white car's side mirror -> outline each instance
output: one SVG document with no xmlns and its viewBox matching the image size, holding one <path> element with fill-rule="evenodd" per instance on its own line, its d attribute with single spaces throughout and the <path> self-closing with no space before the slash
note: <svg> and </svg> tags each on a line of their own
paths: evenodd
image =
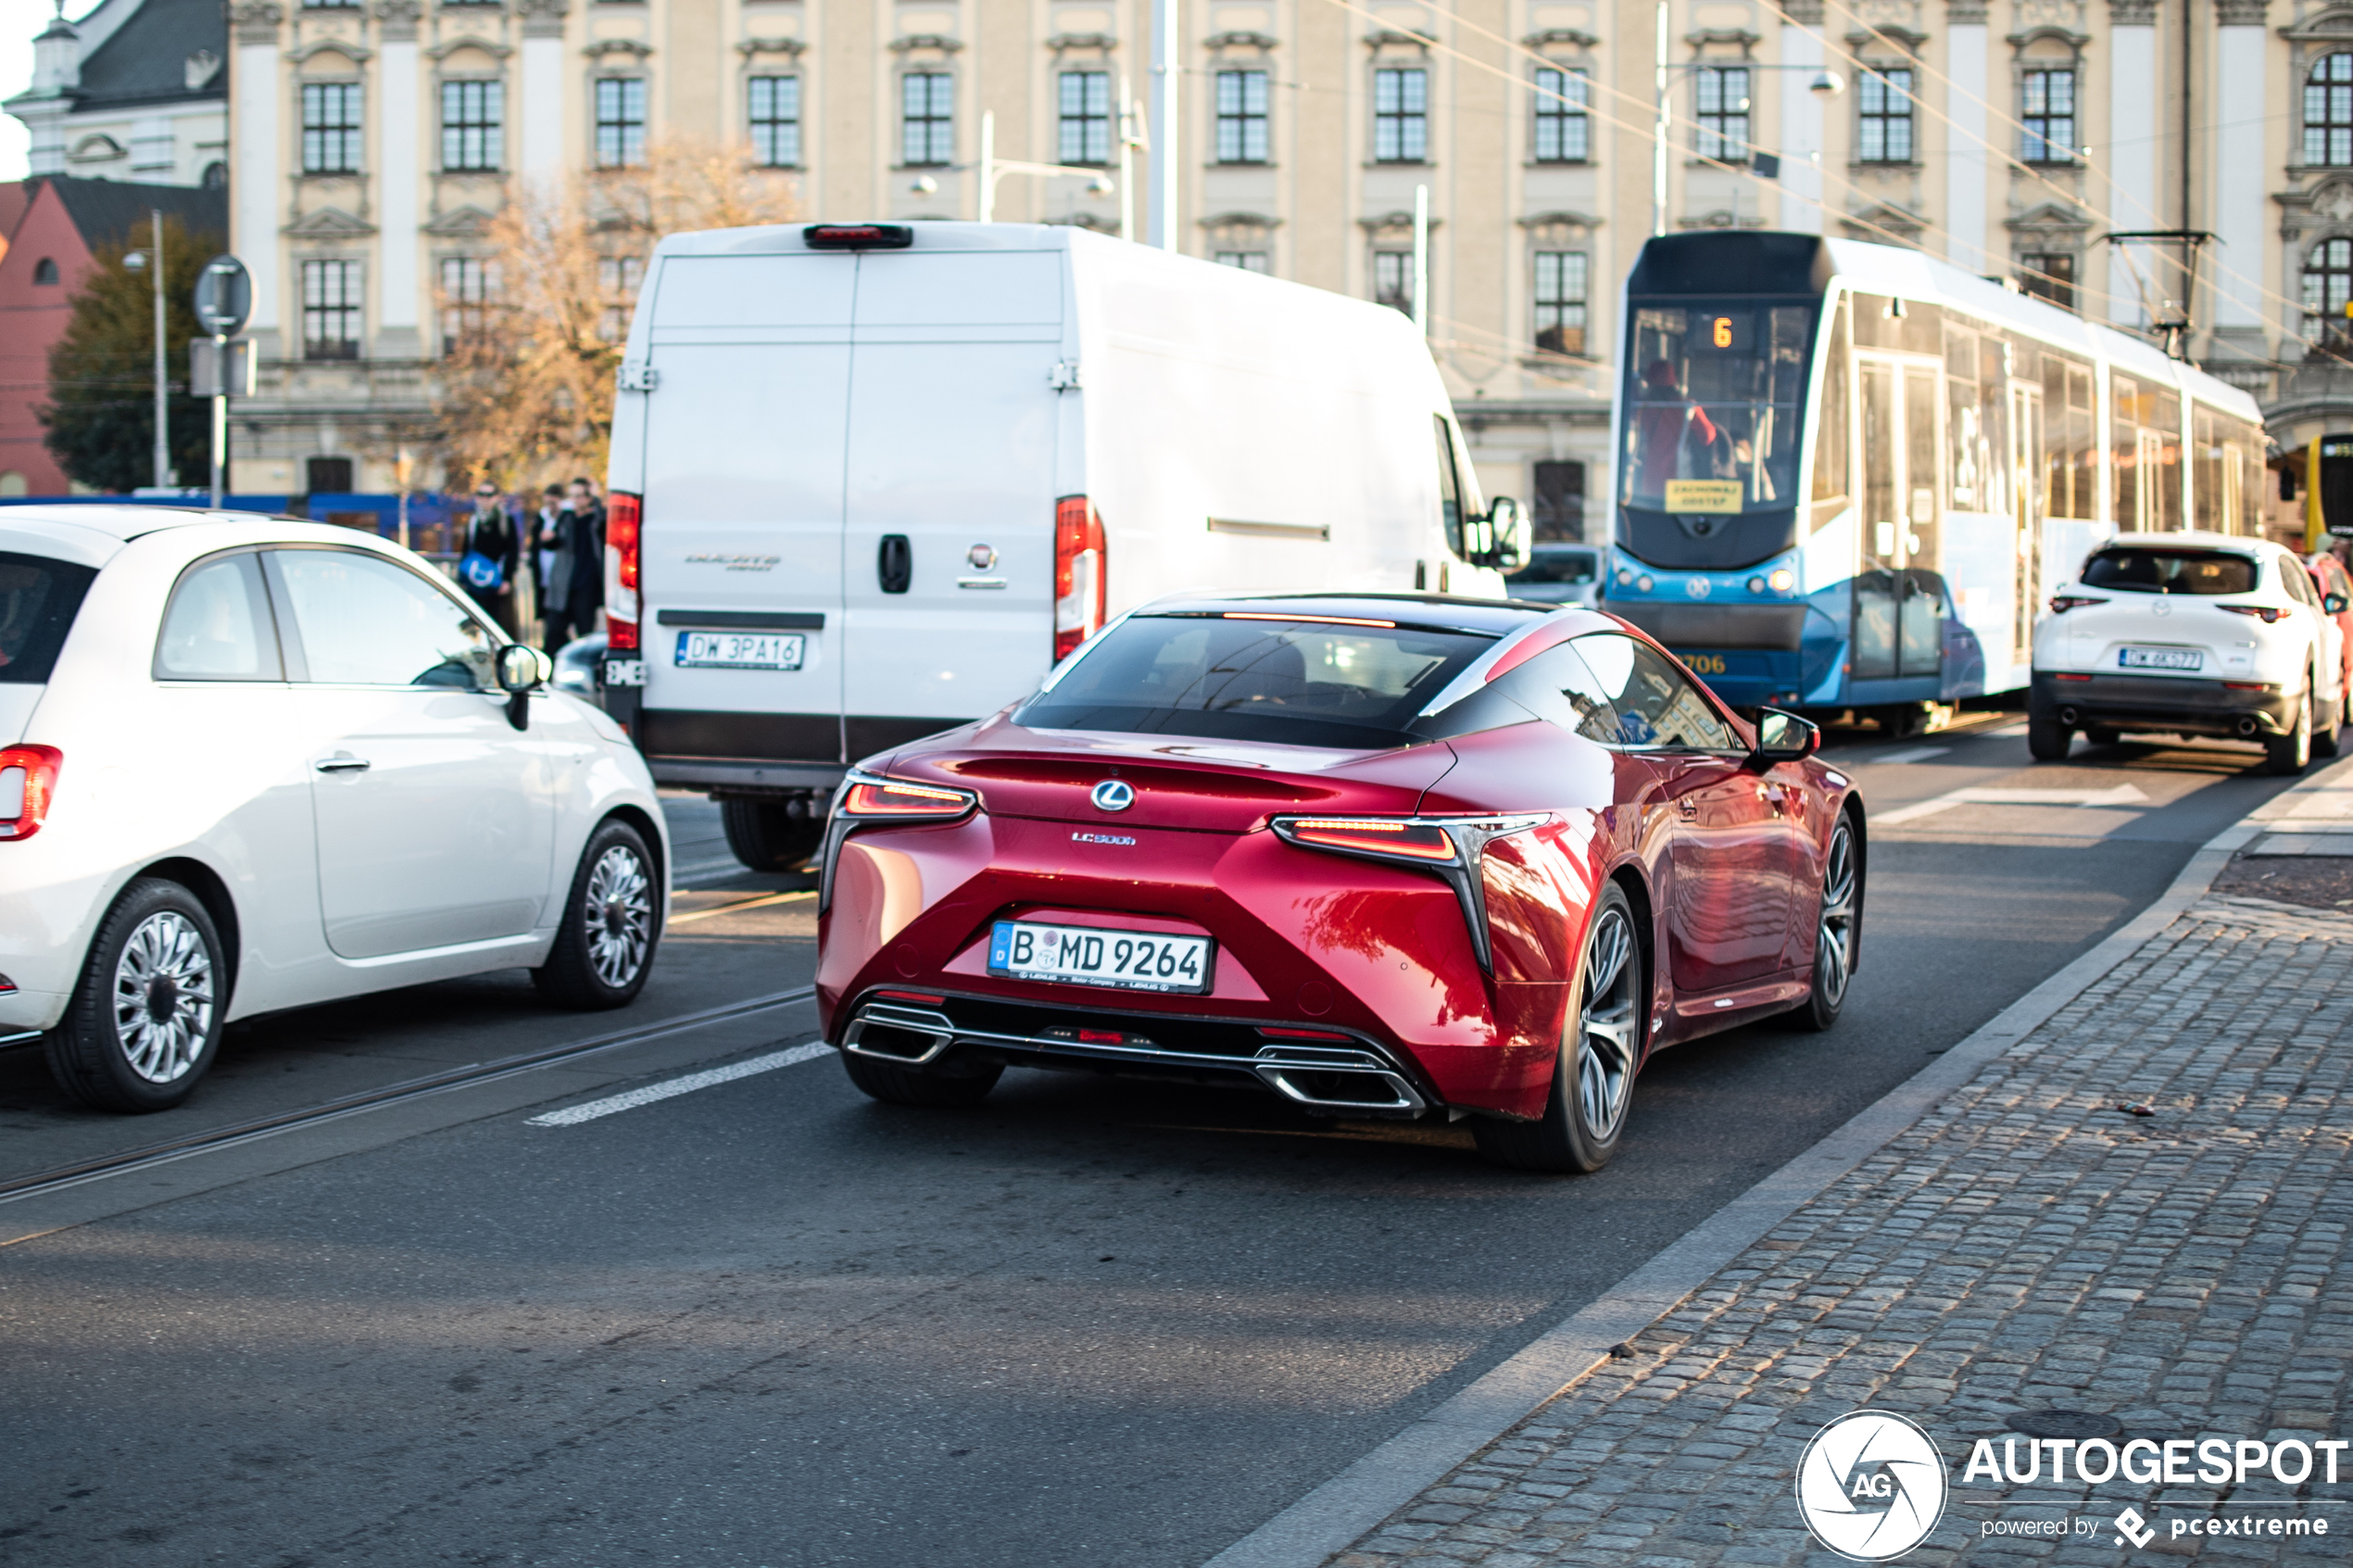
<svg viewBox="0 0 2353 1568">
<path fill-rule="evenodd" d="M 497 677 L 501 689 L 510 694 L 528 691 L 545 684 L 553 677 L 553 662 L 544 651 L 516 643 L 500 649 L 497 662 Z"/>
</svg>

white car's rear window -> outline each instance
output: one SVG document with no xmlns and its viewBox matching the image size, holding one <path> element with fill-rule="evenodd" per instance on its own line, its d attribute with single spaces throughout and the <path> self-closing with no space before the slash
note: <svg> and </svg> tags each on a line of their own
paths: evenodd
<svg viewBox="0 0 2353 1568">
<path fill-rule="evenodd" d="M 91 567 L 34 555 L 0 551 L 0 684 L 45 684 L 86 592 L 97 572 Z"/>
<path fill-rule="evenodd" d="M 2217 596 L 2248 593 L 2256 589 L 2260 564 L 2249 557 L 2225 552 L 2130 546 L 2099 550 L 2087 561 L 2082 580 L 2087 585 L 2129 592 Z"/>
</svg>

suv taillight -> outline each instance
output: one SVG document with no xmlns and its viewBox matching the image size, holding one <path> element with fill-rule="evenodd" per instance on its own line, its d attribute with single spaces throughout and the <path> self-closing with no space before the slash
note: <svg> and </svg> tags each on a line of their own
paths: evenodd
<svg viewBox="0 0 2353 1568">
<path fill-rule="evenodd" d="M 610 495 L 606 522 L 605 588 L 609 651 L 632 651 L 639 649 L 641 497 L 626 493 L 613 492 Z"/>
<path fill-rule="evenodd" d="M 28 745 L 0 748 L 0 842 L 30 837 L 40 828 L 53 799 L 63 754 L 56 747 Z"/>
<path fill-rule="evenodd" d="M 1060 498 L 1056 503 L 1055 539 L 1054 659 L 1058 664 L 1104 624 L 1106 598 L 1106 547 L 1102 522 L 1083 495 Z"/>
</svg>

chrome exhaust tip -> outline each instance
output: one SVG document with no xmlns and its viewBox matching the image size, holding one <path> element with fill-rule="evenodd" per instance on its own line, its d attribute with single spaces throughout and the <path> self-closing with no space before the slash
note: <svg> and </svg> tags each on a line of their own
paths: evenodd
<svg viewBox="0 0 2353 1568">
<path fill-rule="evenodd" d="M 1316 1110 L 1397 1115 L 1419 1114 L 1428 1105 L 1407 1080 L 1370 1051 L 1284 1045 L 1263 1047 L 1250 1067 L 1262 1081 L 1296 1104 Z"/>
<path fill-rule="evenodd" d="M 923 1066 L 935 1060 L 955 1042 L 954 1025 L 944 1014 L 919 1008 L 874 1004 L 861 1010 L 845 1029 L 840 1047 L 845 1053 L 903 1066 Z"/>
</svg>

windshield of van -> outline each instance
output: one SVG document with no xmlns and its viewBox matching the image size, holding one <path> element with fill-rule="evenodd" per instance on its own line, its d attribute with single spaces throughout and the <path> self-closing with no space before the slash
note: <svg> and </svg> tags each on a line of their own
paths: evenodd
<svg viewBox="0 0 2353 1568">
<path fill-rule="evenodd" d="M 1793 506 L 1815 315 L 1813 307 L 1729 298 L 1711 302 L 1629 302 L 1632 315 L 1623 400 L 1623 501 L 1626 506 L 1680 513 L 1733 513 Z"/>
<path fill-rule="evenodd" d="M 1491 644 L 1491 638 L 1457 631 L 1269 618 L 1255 612 L 1133 616 L 1104 635 L 1053 686 L 1017 712 L 1015 721 L 1033 728 L 1114 731 L 1365 749 L 1405 745 L 1408 726 L 1434 695 Z"/>
<path fill-rule="evenodd" d="M 32 555 L 0 551 L 0 684 L 46 684 L 59 650 L 96 570 L 88 567 Z"/>
<path fill-rule="evenodd" d="M 2101 549 L 2088 560 L 2082 580 L 2088 585 L 2126 592 L 2218 596 L 2253 592 L 2260 571 L 2257 560 L 2235 554 L 2140 547 Z"/>
</svg>

